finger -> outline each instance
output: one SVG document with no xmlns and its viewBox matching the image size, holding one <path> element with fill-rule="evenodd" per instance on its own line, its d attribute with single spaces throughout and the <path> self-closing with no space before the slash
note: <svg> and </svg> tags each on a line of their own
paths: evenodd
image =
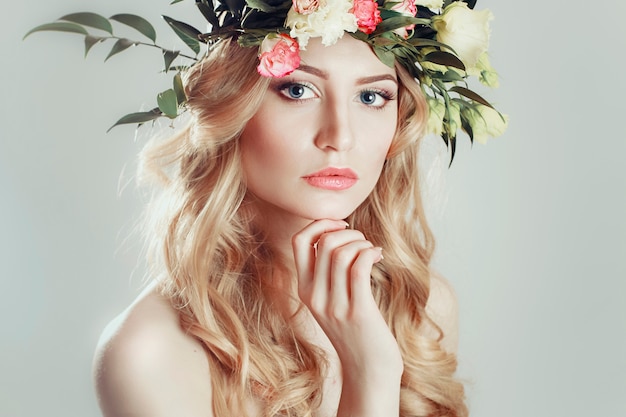
<svg viewBox="0 0 626 417">
<path fill-rule="evenodd" d="M 383 259 L 382 254 L 382 248 L 378 247 L 372 247 L 360 251 L 354 263 L 352 264 L 350 273 L 349 292 L 351 299 L 351 303 L 353 306 L 372 301 L 371 282 L 371 274 L 373 265 Z"/>
<path fill-rule="evenodd" d="M 292 237 L 292 247 L 294 254 L 295 265 L 298 277 L 299 289 L 303 287 L 308 286 L 312 283 L 316 260 L 315 254 L 316 250 L 314 246 L 322 234 L 345 229 L 348 224 L 342 221 L 324 219 L 313 222 Z"/>
<path fill-rule="evenodd" d="M 362 251 L 369 249 L 373 247 L 372 243 L 366 240 L 357 240 L 346 244 L 334 250 L 331 257 L 330 276 L 330 286 L 329 291 L 330 303 L 329 307 L 334 317 L 343 316 L 349 311 L 350 303 L 350 283 L 353 266 Z"/>
<path fill-rule="evenodd" d="M 332 282 L 335 278 L 341 281 L 338 283 L 339 288 L 347 286 L 347 278 L 351 264 L 356 256 L 357 251 L 353 250 L 351 254 L 349 248 L 345 249 L 345 253 L 341 256 L 344 267 L 342 271 L 343 277 L 339 276 L 333 278 L 333 269 L 332 271 L 333 260 L 345 245 L 349 245 L 355 242 L 360 242 L 365 246 L 371 246 L 362 233 L 352 229 L 327 232 L 323 233 L 319 238 L 317 248 L 317 256 L 315 259 L 314 271 L 309 296 L 311 301 L 309 307 L 318 312 L 322 313 L 328 308 L 331 297 L 330 296 Z M 345 290 L 343 290 L 344 297 L 347 301 L 347 296 Z"/>
</svg>

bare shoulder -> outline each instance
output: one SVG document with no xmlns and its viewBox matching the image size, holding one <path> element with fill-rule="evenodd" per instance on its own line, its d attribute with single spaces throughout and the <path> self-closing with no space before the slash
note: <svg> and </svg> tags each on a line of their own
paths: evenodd
<svg viewBox="0 0 626 417">
<path fill-rule="evenodd" d="M 430 281 L 430 292 L 426 307 L 426 312 L 431 320 L 433 321 L 443 334 L 440 342 L 443 349 L 453 353 L 457 351 L 458 345 L 458 306 L 456 294 L 452 286 L 446 279 L 439 275 L 433 274 Z M 438 333 L 432 324 L 426 323 L 423 331 L 429 335 L 437 337 Z"/>
<path fill-rule="evenodd" d="M 142 416 L 156 417 L 165 416 L 211 416 L 211 390 L 208 360 L 199 342 L 183 332 L 179 325 L 178 315 L 167 300 L 160 295 L 153 287 L 146 289 L 130 307 L 107 326 L 99 341 L 94 360 L 94 378 L 100 406 L 105 417 Z"/>
</svg>

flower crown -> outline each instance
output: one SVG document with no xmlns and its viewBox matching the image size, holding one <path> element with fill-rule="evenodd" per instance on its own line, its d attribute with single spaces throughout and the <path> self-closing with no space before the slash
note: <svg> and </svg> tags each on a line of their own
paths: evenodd
<svg viewBox="0 0 626 417">
<path fill-rule="evenodd" d="M 174 71 L 173 87 L 158 94 L 156 107 L 149 111 L 129 114 L 119 119 L 111 128 L 123 124 L 141 124 L 163 117 L 174 119 L 187 107 L 180 72 L 201 61 L 202 45 L 209 54 L 212 46 L 224 38 L 234 38 L 243 47 L 259 47 L 258 73 L 267 77 L 282 77 L 297 69 L 300 64 L 299 50 L 305 49 L 310 38 L 320 37 L 323 45 L 332 45 L 346 33 L 370 45 L 377 57 L 389 67 L 397 61 L 418 81 L 429 105 L 428 132 L 440 135 L 451 150 L 451 163 L 454 158 L 457 130 L 465 131 L 470 139 L 485 143 L 488 137 L 501 135 L 507 126 L 507 118 L 494 109 L 491 104 L 468 87 L 467 78 L 475 75 L 485 86 L 498 87 L 498 77 L 488 60 L 489 22 L 493 17 L 489 10 L 474 11 L 476 1 L 424 0 L 194 0 L 198 9 L 211 26 L 211 32 L 205 33 L 184 22 L 162 16 L 182 41 L 194 52 L 194 56 L 157 46 L 155 28 L 142 17 L 130 14 L 116 14 L 108 19 L 95 13 L 85 12 L 66 15 L 53 22 L 34 27 L 24 37 L 38 31 L 59 31 L 77 33 L 85 36 L 85 56 L 95 44 L 111 40 L 116 41 L 105 60 L 135 45 L 146 45 L 160 49 L 164 58 L 164 72 Z M 114 36 L 112 21 L 131 27 L 149 39 L 151 43 Z M 101 35 L 89 33 L 87 27 L 103 31 Z M 173 0 L 172 5 L 183 0 Z"/>
</svg>

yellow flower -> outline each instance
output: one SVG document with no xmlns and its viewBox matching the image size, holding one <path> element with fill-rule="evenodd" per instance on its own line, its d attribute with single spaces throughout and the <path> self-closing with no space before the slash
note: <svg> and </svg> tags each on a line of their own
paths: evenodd
<svg viewBox="0 0 626 417">
<path fill-rule="evenodd" d="M 435 98 L 427 97 L 427 101 L 429 108 L 429 115 L 426 129 L 427 133 L 431 133 L 440 136 L 443 132 L 443 121 L 445 114 L 445 104 L 441 101 Z"/>
<path fill-rule="evenodd" d="M 484 144 L 487 142 L 488 137 L 496 137 L 503 134 L 508 124 L 508 116 L 502 115 L 493 108 L 478 104 L 472 108 L 464 108 L 462 111 L 463 116 L 468 122 L 472 129 L 473 139 L 478 142 Z"/>
<path fill-rule="evenodd" d="M 489 21 L 494 18 L 492 14 L 489 10 L 477 11 L 470 9 L 465 2 L 455 1 L 446 7 L 441 15 L 433 16 L 433 26 L 437 33 L 437 40 L 452 47 L 458 56 L 468 69 L 474 68 L 476 66 L 480 56 L 488 49 L 490 30 L 489 29 Z"/>
<path fill-rule="evenodd" d="M 448 108 L 447 107 L 448 112 L 446 120 L 447 121 L 446 130 L 450 137 L 455 137 L 458 130 L 462 127 L 461 116 L 461 112 L 459 104 L 453 101 L 450 101 Z"/>
</svg>

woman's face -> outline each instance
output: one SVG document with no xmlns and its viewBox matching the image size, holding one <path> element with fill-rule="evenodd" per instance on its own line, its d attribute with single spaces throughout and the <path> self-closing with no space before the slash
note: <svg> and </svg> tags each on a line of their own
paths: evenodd
<svg viewBox="0 0 626 417">
<path fill-rule="evenodd" d="M 243 167 L 248 189 L 256 198 L 256 203 L 265 214 L 296 217 L 309 220 L 326 218 L 345 219 L 369 196 L 378 179 L 396 129 L 398 84 L 395 70 L 383 64 L 365 43 L 346 34 L 337 44 L 328 47 L 321 45 L 319 38 L 311 40 L 301 55 L 301 67 L 288 76 L 272 80 L 259 110 L 247 125 L 240 139 Z"/>
</svg>

